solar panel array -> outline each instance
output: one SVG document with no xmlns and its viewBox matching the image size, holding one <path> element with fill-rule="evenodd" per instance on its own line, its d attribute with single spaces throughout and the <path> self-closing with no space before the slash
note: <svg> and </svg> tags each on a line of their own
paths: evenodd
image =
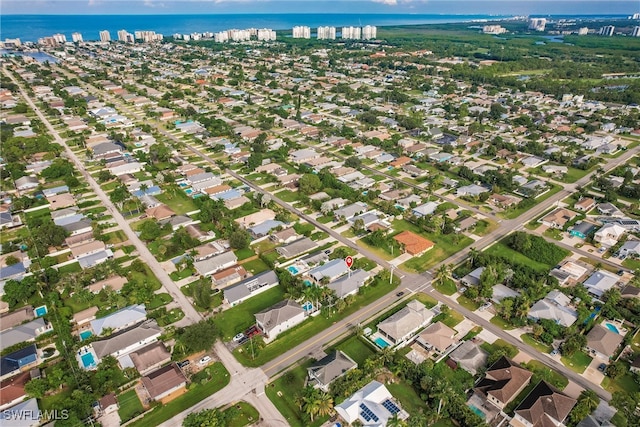
<svg viewBox="0 0 640 427">
<path fill-rule="evenodd" d="M 389 411 L 392 415 L 396 414 L 400 412 L 400 408 L 394 404 L 391 400 L 387 399 L 382 403 L 383 407 Z"/>
<path fill-rule="evenodd" d="M 379 418 L 363 403 L 360 404 L 360 409 L 362 410 L 360 414 L 364 420 L 368 422 L 372 420 L 375 422 L 379 422 Z"/>
</svg>

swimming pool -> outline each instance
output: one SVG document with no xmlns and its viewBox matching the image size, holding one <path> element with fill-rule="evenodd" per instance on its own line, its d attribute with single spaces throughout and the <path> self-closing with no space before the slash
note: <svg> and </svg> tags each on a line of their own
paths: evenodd
<svg viewBox="0 0 640 427">
<path fill-rule="evenodd" d="M 83 364 L 83 367 L 86 369 L 91 368 L 96 366 L 96 363 L 93 354 L 89 352 L 88 352 L 81 355 L 81 359 Z"/>
<path fill-rule="evenodd" d="M 617 327 L 614 325 L 610 323 L 605 323 L 605 326 L 611 331 L 617 334 L 621 334 L 620 333 Z"/>
<path fill-rule="evenodd" d="M 299 272 L 299 270 L 294 266 L 288 266 L 287 269 L 292 275 L 297 275 Z"/>
<path fill-rule="evenodd" d="M 313 304 L 310 302 L 306 302 L 302 307 L 304 311 L 309 311 L 313 310 Z"/>
<path fill-rule="evenodd" d="M 308 287 L 311 286 L 312 286 L 312 282 L 308 280 L 304 280 L 303 283 L 304 285 Z"/>
<path fill-rule="evenodd" d="M 39 307 L 38 307 L 34 310 L 36 317 L 40 317 L 45 315 L 48 311 L 46 306 L 44 305 Z"/>
<path fill-rule="evenodd" d="M 185 188 L 189 186 L 188 184 L 184 182 L 180 182 L 178 185 L 182 188 Z"/>
<path fill-rule="evenodd" d="M 91 337 L 92 336 L 92 332 L 89 330 L 84 330 L 86 331 L 82 331 L 79 335 L 82 342 L 83 341 Z"/>
<path fill-rule="evenodd" d="M 193 193 L 193 189 L 189 188 L 188 188 L 184 190 L 187 195 L 191 195 Z"/>
<path fill-rule="evenodd" d="M 487 415 L 474 405 L 472 404 L 468 404 L 469 408 L 480 417 L 485 420 L 486 416 Z"/>
<path fill-rule="evenodd" d="M 383 348 L 385 348 L 389 346 L 390 344 L 380 337 L 379 337 L 374 340 L 374 341 L 378 347 Z"/>
</svg>

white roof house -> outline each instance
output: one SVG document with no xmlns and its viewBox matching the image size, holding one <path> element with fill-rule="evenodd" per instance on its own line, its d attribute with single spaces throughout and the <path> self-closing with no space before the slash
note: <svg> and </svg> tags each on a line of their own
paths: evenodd
<svg viewBox="0 0 640 427">
<path fill-rule="evenodd" d="M 101 334 L 108 329 L 114 332 L 121 330 L 146 320 L 147 315 L 144 303 L 137 305 L 132 305 L 124 308 L 104 317 L 91 321 L 91 326 L 96 336 Z"/>
<path fill-rule="evenodd" d="M 237 263 L 237 257 L 232 251 L 228 251 L 200 261 L 196 261 L 194 264 L 194 268 L 198 271 L 199 274 L 206 277 L 211 275 L 219 271 L 232 266 Z"/>
<path fill-rule="evenodd" d="M 535 303 L 529 310 L 528 317 L 535 320 L 542 319 L 554 320 L 557 324 L 567 327 L 576 322 L 578 316 L 576 311 L 571 308 L 569 308 L 570 300 L 566 295 L 554 289 L 553 291 L 549 292 L 545 298 Z"/>
<path fill-rule="evenodd" d="M 622 246 L 619 251 L 620 255 L 627 255 L 625 256 L 632 255 L 640 255 L 640 241 L 636 240 L 631 240 L 626 242 L 622 245 Z"/>
<path fill-rule="evenodd" d="M 434 202 L 427 202 L 427 203 L 417 206 L 411 210 L 414 216 L 420 217 L 433 214 L 437 208 L 438 204 Z"/>
<path fill-rule="evenodd" d="M 15 427 L 31 427 L 40 425 L 40 422 L 42 417 L 40 409 L 36 398 L 32 398 L 0 411 L 0 424 Z"/>
<path fill-rule="evenodd" d="M 594 234 L 594 240 L 606 246 L 613 246 L 617 243 L 620 238 L 626 231 L 626 229 L 619 225 L 614 223 L 606 224 L 601 228 Z"/>
<path fill-rule="evenodd" d="M 589 293 L 599 298 L 608 290 L 612 288 L 618 281 L 619 277 L 614 274 L 610 273 L 606 271 L 598 270 L 593 273 L 583 284 Z"/>
<path fill-rule="evenodd" d="M 326 276 L 331 281 L 336 279 L 341 276 L 345 275 L 349 271 L 349 267 L 347 266 L 345 261 L 341 258 L 337 258 L 313 269 L 309 271 L 308 275 L 312 278 L 318 283 L 322 281 Z"/>
<path fill-rule="evenodd" d="M 403 308 L 386 319 L 380 322 L 377 326 L 378 332 L 391 342 L 394 345 L 400 344 L 409 338 L 414 333 L 429 323 L 434 318 L 434 313 L 417 300 L 412 300 Z"/>
<path fill-rule="evenodd" d="M 347 424 L 351 424 L 358 420 L 364 426 L 385 426 L 390 418 L 397 414 L 398 418 L 402 420 L 408 418 L 409 414 L 401 408 L 399 404 L 384 385 L 377 381 L 373 381 L 357 391 L 351 396 L 339 405 L 335 406 L 336 412 L 345 420 Z"/>
</svg>

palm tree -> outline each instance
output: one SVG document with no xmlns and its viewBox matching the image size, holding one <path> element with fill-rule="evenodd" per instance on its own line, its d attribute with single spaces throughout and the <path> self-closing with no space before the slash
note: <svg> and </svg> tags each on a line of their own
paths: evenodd
<svg viewBox="0 0 640 427">
<path fill-rule="evenodd" d="M 436 276 L 435 281 L 438 286 L 443 286 L 450 276 L 451 267 L 447 264 L 441 264 L 436 271 Z"/>
<path fill-rule="evenodd" d="M 394 413 L 392 417 L 387 420 L 387 427 L 406 427 L 407 424 L 401 419 L 399 418 L 397 413 Z"/>
<path fill-rule="evenodd" d="M 329 394 L 324 392 L 320 392 L 318 396 L 317 403 L 318 407 L 317 411 L 318 415 L 323 416 L 330 416 L 333 412 L 333 398 Z"/>
<path fill-rule="evenodd" d="M 303 409 L 305 414 L 309 416 L 311 421 L 313 422 L 315 416 L 318 414 L 320 405 L 319 398 L 319 394 L 316 389 L 308 385 L 304 392 L 304 404 Z"/>
<path fill-rule="evenodd" d="M 469 260 L 471 264 L 472 266 L 480 253 L 476 248 L 472 247 L 469 250 Z"/>
</svg>

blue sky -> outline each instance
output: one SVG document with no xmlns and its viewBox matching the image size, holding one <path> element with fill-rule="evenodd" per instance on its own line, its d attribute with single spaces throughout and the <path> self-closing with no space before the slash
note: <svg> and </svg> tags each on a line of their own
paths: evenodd
<svg viewBox="0 0 640 427">
<path fill-rule="evenodd" d="M 515 14 L 629 14 L 640 11 L 640 2 L 636 0 L 619 0 L 611 1 L 589 0 L 495 0 L 491 1 L 479 0 L 328 0 L 319 1 L 279 0 L 0 0 L 0 12 L 5 15 L 11 14 L 190 14 L 255 13 L 410 13 L 433 14 L 498 14 L 502 15 Z"/>
</svg>

